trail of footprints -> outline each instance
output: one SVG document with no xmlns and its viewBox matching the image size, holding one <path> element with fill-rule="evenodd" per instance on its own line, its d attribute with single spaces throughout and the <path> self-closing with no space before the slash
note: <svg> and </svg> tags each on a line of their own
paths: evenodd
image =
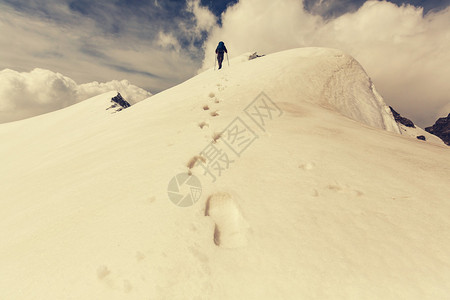
<svg viewBox="0 0 450 300">
<path fill-rule="evenodd" d="M 243 216 L 241 210 L 236 201 L 229 193 L 223 192 L 219 192 L 209 196 L 206 201 L 205 216 L 209 216 L 213 221 L 215 225 L 214 228 L 213 240 L 216 245 L 225 248 L 235 248 L 245 246 L 247 242 L 248 223 Z M 202 106 L 202 108 L 205 112 L 209 112 L 209 115 L 213 117 L 219 116 L 218 111 L 212 109 L 214 105 L 221 102 L 214 92 L 208 93 L 209 103 Z M 190 173 L 197 162 L 203 158 L 199 156 L 193 156 L 187 165 Z M 212 142 L 215 143 L 221 137 L 221 133 L 214 133 L 212 136 Z M 217 88 L 219 92 L 225 90 L 226 86 L 224 86 L 220 83 L 218 83 Z M 204 121 L 197 125 L 202 129 L 209 124 Z M 227 81 L 226 77 L 221 79 Z"/>
<path fill-rule="evenodd" d="M 206 112 L 208 112 L 211 117 L 216 117 L 220 115 L 218 111 L 219 110 L 215 110 L 211 109 L 214 104 L 217 104 L 221 102 L 213 91 L 208 94 L 209 102 L 213 102 L 214 103 L 203 104 L 202 109 Z M 212 142 L 215 144 L 220 137 L 220 134 L 215 132 L 212 136 Z M 203 121 L 199 123 L 198 124 L 199 128 L 202 129 L 206 127 L 209 127 L 209 123 L 205 122 L 207 121 Z M 217 85 L 219 91 L 222 91 L 226 88 L 219 83 Z M 189 173 L 191 172 L 191 168 L 189 168 Z"/>
<path fill-rule="evenodd" d="M 209 115 L 212 117 L 216 117 L 220 115 L 217 110 L 213 110 L 211 105 L 218 104 L 221 102 L 214 92 L 211 92 L 208 94 L 209 102 L 213 102 L 210 104 L 204 104 L 202 108 L 205 112 L 208 111 Z M 219 92 L 225 90 L 226 86 L 221 85 L 223 84 L 218 83 L 217 86 Z M 198 125 L 202 130 L 205 126 L 209 126 L 209 124 L 204 121 L 198 124 Z M 224 80 L 228 81 L 225 79 L 224 79 Z"/>
<path fill-rule="evenodd" d="M 214 223 L 213 241 L 217 246 L 225 248 L 235 248 L 245 246 L 247 242 L 247 237 L 248 225 L 242 214 L 240 209 L 235 200 L 229 193 L 219 192 L 208 197 L 205 209 L 205 216 L 209 216 Z M 128 280 L 117 274 L 105 265 L 99 265 L 96 271 L 97 279 L 110 288 L 116 290 L 121 291 L 125 293 L 129 293 L 133 291 L 133 284 Z M 212 117 L 219 116 L 218 110 L 210 109 L 212 105 L 221 103 L 214 92 L 210 92 L 208 96 L 210 101 L 201 108 Z M 190 174 L 192 169 L 199 160 L 204 160 L 204 158 L 198 155 L 191 158 L 187 164 Z M 145 255 L 140 252 L 136 253 L 136 261 L 141 262 L 145 259 Z M 202 129 L 210 126 L 206 121 L 202 121 L 197 125 Z M 212 141 L 216 143 L 220 136 L 219 132 L 212 135 Z M 219 93 L 226 88 L 219 83 L 217 85 Z M 197 257 L 200 254 L 196 253 Z"/>
<path fill-rule="evenodd" d="M 218 246 L 225 248 L 235 248 L 245 246 L 247 242 L 247 233 L 249 226 L 242 214 L 240 209 L 235 199 L 228 193 L 219 192 L 209 196 L 206 203 L 205 212 L 205 216 L 209 216 L 213 221 L 215 225 L 213 237 L 214 243 Z M 210 92 L 208 95 L 210 102 L 213 101 L 213 104 L 206 104 L 202 107 L 204 111 L 209 111 L 210 116 L 214 117 L 219 116 L 218 110 L 212 110 L 212 106 L 221 102 L 214 92 Z M 221 137 L 221 133 L 214 133 L 212 137 L 212 142 L 215 143 Z M 219 83 L 216 84 L 217 88 L 219 92 L 224 91 L 226 87 Z M 205 122 L 201 122 L 198 126 L 202 129 L 206 126 L 210 126 Z M 190 170 L 196 164 L 191 164 L 187 166 Z M 200 158 L 196 156 L 191 159 L 196 161 Z M 225 81 L 229 81 L 225 78 L 221 78 Z"/>
<path fill-rule="evenodd" d="M 220 100 L 216 97 L 215 93 L 211 92 L 210 91 L 209 96 L 210 100 L 214 101 L 215 104 L 220 103 Z M 218 111 L 217 113 L 217 109 L 216 111 L 210 111 L 210 115 L 213 117 L 219 116 Z M 208 111 L 206 110 L 210 110 L 210 105 L 206 104 L 203 106 L 203 110 Z"/>
</svg>

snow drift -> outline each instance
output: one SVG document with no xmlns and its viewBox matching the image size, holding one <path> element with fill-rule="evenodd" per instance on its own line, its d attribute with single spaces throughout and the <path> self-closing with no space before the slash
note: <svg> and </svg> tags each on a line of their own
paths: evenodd
<svg viewBox="0 0 450 300">
<path fill-rule="evenodd" d="M 208 70 L 181 84 L 114 114 L 106 110 L 115 92 L 102 95 L 56 112 L 26 120 L 0 125 L 0 156 L 4 158 L 0 172 L 0 266 L 0 299 L 321 299 L 325 298 L 430 299 L 445 298 L 450 292 L 449 193 L 450 165 L 447 146 L 429 143 L 398 134 L 398 127 L 364 71 L 352 58 L 336 50 L 308 48 L 291 50 L 224 67 L 220 72 Z M 192 173 L 201 183 L 190 207 L 178 207 L 169 198 L 170 181 L 179 173 Z M 189 187 L 179 185 L 179 193 L 189 193 Z"/>
</svg>

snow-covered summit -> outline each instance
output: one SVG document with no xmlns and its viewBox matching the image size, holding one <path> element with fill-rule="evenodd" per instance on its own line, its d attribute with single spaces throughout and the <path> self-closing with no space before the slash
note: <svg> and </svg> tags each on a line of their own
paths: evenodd
<svg viewBox="0 0 450 300">
<path fill-rule="evenodd" d="M 4 158 L 0 170 L 0 299 L 331 299 L 445 299 L 450 293 L 449 193 L 450 165 L 447 146 L 436 145 L 396 133 L 395 124 L 362 68 L 351 58 L 336 50 L 310 48 L 291 50 L 224 66 L 220 71 L 208 70 L 175 87 L 157 94 L 118 113 L 110 114 L 104 107 L 116 93 L 104 94 L 59 111 L 27 120 L 0 125 L 0 157 Z M 192 200 L 192 206 L 177 207 L 179 198 Z"/>
<path fill-rule="evenodd" d="M 327 107 L 355 120 L 368 125 L 393 132 L 401 133 L 395 121 L 389 108 L 376 90 L 373 83 L 362 67 L 355 59 L 339 50 L 335 49 L 315 48 L 301 48 L 281 52 L 265 56 L 249 61 L 250 53 L 246 53 L 233 59 L 231 63 L 233 68 L 228 70 L 225 64 L 223 72 L 229 74 L 236 81 L 244 82 L 249 79 L 256 82 L 261 82 L 260 89 L 264 87 L 269 93 L 271 88 L 287 92 L 282 96 L 289 102 L 293 103 L 304 101 L 318 104 Z M 266 86 L 266 82 L 277 83 Z M 208 76 L 212 69 L 202 76 Z"/>
</svg>

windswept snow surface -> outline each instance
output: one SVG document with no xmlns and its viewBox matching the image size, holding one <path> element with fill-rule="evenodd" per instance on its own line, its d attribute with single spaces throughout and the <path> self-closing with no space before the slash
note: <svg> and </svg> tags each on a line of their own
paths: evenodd
<svg viewBox="0 0 450 300">
<path fill-rule="evenodd" d="M 445 299 L 450 293 L 450 184 L 449 148 L 398 134 L 399 130 L 367 76 L 357 62 L 337 50 L 309 48 L 291 50 L 228 66 L 219 71 L 208 70 L 185 82 L 118 113 L 110 114 L 105 110 L 113 93 L 108 93 L 59 111 L 22 121 L 0 125 L 0 192 L 0 299 L 411 299 Z M 189 171 L 201 181 L 201 196 L 192 206 L 180 207 L 169 201 L 168 186 L 174 176 Z M 219 173 L 210 166 L 216 180 L 202 169 L 201 150 L 221 148 L 220 161 L 233 160 Z"/>
</svg>

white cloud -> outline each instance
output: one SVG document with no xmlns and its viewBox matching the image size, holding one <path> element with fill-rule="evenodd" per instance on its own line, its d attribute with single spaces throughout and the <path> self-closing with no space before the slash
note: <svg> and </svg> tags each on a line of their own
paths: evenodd
<svg viewBox="0 0 450 300">
<path fill-rule="evenodd" d="M 67 75 L 80 83 L 95 81 L 105 82 L 117 79 L 126 79 L 138 85 L 155 92 L 161 91 L 190 77 L 199 68 L 199 61 L 184 51 L 180 53 L 178 42 L 179 35 L 177 23 L 162 31 L 166 35 L 161 37 L 157 34 L 171 21 L 144 22 L 138 17 L 127 14 L 126 17 L 109 13 L 107 8 L 102 12 L 97 12 L 101 20 L 105 19 L 106 27 L 111 27 L 115 22 L 121 29 L 120 33 L 105 32 L 105 28 L 98 25 L 100 21 L 71 12 L 65 5 L 51 5 L 51 12 L 58 21 L 40 16 L 16 11 L 7 6 L 0 4 L 0 46 L 1 52 L 0 69 L 7 68 L 22 71 L 30 70 L 37 67 L 56 71 Z M 188 28 L 195 27 L 194 20 L 189 20 Z M 170 42 L 174 46 L 168 48 Z M 198 55 L 198 48 L 194 53 Z M 196 38 L 195 34 L 190 39 Z"/>
<path fill-rule="evenodd" d="M 329 17 L 340 15 L 343 13 L 356 10 L 361 3 L 361 1 L 349 0 L 304 0 L 304 4 L 308 11 L 322 16 Z"/>
<path fill-rule="evenodd" d="M 448 104 L 444 106 L 439 110 L 438 115 L 439 118 L 448 116 L 450 113 L 450 103 L 448 103 Z M 433 123 L 434 124 L 429 124 L 431 125 L 435 124 Z"/>
<path fill-rule="evenodd" d="M 175 49 L 175 51 L 179 52 L 181 49 L 181 47 L 178 41 L 172 33 L 165 33 L 161 31 L 160 30 L 158 37 L 157 44 L 161 47 L 167 49 Z"/>
<path fill-rule="evenodd" d="M 296 47 L 306 43 L 306 41 L 321 21 L 320 17 L 314 16 L 305 12 L 301 1 L 289 0 L 242 0 L 229 8 L 222 16 L 222 27 L 216 26 L 211 32 L 205 44 L 205 56 L 204 65 L 209 66 L 210 62 L 214 61 L 214 51 L 219 41 L 223 40 L 229 51 L 230 56 L 237 56 L 245 52 L 258 51 L 264 53 L 269 53 Z"/>
<path fill-rule="evenodd" d="M 365 68 L 388 104 L 393 106 L 404 115 L 411 118 L 421 126 L 433 124 L 439 113 L 450 101 L 450 50 L 450 7 L 444 10 L 423 15 L 423 9 L 408 5 L 400 6 L 384 1 L 368 1 L 358 10 L 327 21 L 305 11 L 301 1 L 293 0 L 242 0 L 230 8 L 222 15 L 222 26 L 215 26 L 204 45 L 205 51 L 204 67 L 210 66 L 214 60 L 214 50 L 220 40 L 225 41 L 231 57 L 245 52 L 254 51 L 266 54 L 295 47 L 316 46 L 339 48 L 354 56 Z"/>
<path fill-rule="evenodd" d="M 73 80 L 61 74 L 42 69 L 35 69 L 30 72 L 19 72 L 8 69 L 0 71 L 0 123 L 8 122 L 30 117 L 49 112 L 66 107 L 99 94 L 114 90 L 119 91 L 126 100 L 133 104 L 151 96 L 149 92 L 131 84 L 126 80 L 118 81 L 116 80 L 104 83 L 93 82 L 86 84 L 79 85 Z"/>
<path fill-rule="evenodd" d="M 192 12 L 194 15 L 196 24 L 196 28 L 198 32 L 205 31 L 207 32 L 211 30 L 217 23 L 216 18 L 212 12 L 207 8 L 200 5 L 200 0 L 191 0 L 187 2 L 188 11 Z"/>
</svg>

